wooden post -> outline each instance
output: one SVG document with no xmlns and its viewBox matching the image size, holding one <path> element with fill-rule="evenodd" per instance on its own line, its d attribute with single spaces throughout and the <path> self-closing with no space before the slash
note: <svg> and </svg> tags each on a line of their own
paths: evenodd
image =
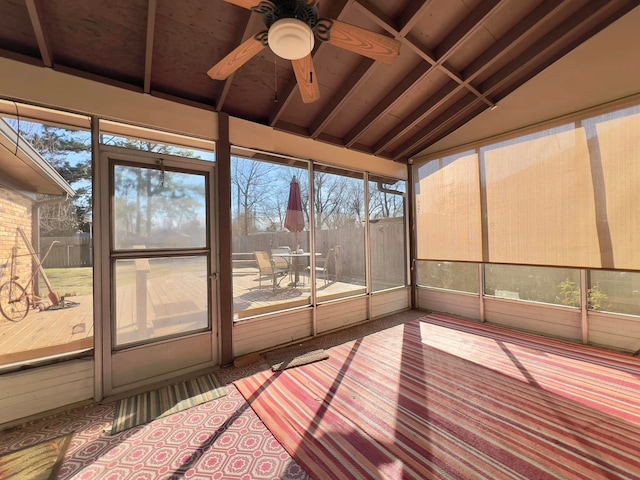
<svg viewBox="0 0 640 480">
<path fill-rule="evenodd" d="M 134 259 L 135 273 L 135 277 L 136 281 L 135 286 L 136 310 L 136 319 L 138 331 L 140 335 L 144 335 L 144 339 L 148 339 L 147 316 L 147 298 L 148 294 L 147 281 L 150 268 L 148 259 Z M 146 247 L 138 245 L 133 248 L 144 248 Z"/>
</svg>

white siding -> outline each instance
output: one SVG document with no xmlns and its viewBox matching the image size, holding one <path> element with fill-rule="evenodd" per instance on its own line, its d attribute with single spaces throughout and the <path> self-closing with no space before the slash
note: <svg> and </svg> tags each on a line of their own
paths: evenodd
<svg viewBox="0 0 640 480">
<path fill-rule="evenodd" d="M 289 343 L 301 339 L 310 337 L 312 333 L 312 312 L 310 308 L 301 309 L 273 314 L 239 321 L 234 324 L 233 337 L 233 351 L 235 357 L 249 353 L 262 350 Z"/>
<path fill-rule="evenodd" d="M 336 301 L 318 305 L 317 310 L 317 333 L 319 334 L 327 332 L 365 321 L 369 319 L 368 310 L 368 297 L 364 296 L 358 298 Z"/>
<path fill-rule="evenodd" d="M 640 318 L 627 316 L 589 312 L 588 317 L 589 333 L 588 340 L 590 344 L 630 352 L 637 352 L 640 348 Z"/>
<path fill-rule="evenodd" d="M 91 358 L 86 360 L 75 360 L 59 364 L 47 366 L 26 371 L 12 373 L 0 376 L 0 425 L 27 417 L 70 405 L 79 402 L 93 399 L 94 391 L 94 362 Z"/>
<path fill-rule="evenodd" d="M 410 288 L 403 288 L 386 292 L 374 293 L 372 296 L 372 307 L 371 318 L 377 318 L 408 309 L 410 305 Z"/>
<path fill-rule="evenodd" d="M 579 309 L 499 299 L 485 297 L 485 320 L 491 323 L 563 339 L 582 342 L 581 325 L 581 313 Z"/>
<path fill-rule="evenodd" d="M 461 293 L 442 290 L 423 288 L 418 287 L 418 309 L 429 310 L 456 315 L 477 320 L 480 319 L 479 295 Z"/>
</svg>

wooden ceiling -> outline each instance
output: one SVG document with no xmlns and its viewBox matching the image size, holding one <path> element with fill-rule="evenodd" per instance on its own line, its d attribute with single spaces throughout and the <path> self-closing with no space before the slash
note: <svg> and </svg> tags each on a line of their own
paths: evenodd
<svg viewBox="0 0 640 480">
<path fill-rule="evenodd" d="M 400 40 L 400 55 L 392 64 L 384 64 L 319 41 L 312 52 L 321 99 L 310 104 L 302 103 L 290 61 L 277 58 L 267 47 L 225 81 L 213 81 L 205 72 L 248 38 L 265 29 L 261 15 L 220 0 L 3 0 L 0 4 L 0 55 L 180 102 L 201 106 L 299 135 L 397 161 L 407 161 L 493 105 L 580 44 L 640 4 L 639 0 L 320 0 L 320 16 L 336 19 Z"/>
</svg>

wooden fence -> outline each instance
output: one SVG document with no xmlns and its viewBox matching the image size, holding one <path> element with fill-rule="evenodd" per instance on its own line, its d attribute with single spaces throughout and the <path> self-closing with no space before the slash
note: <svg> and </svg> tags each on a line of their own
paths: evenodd
<svg viewBox="0 0 640 480">
<path fill-rule="evenodd" d="M 40 251 L 40 259 L 44 256 L 52 243 L 57 242 L 51 249 L 43 264 L 44 268 L 54 268 L 85 267 L 92 266 L 92 251 L 91 238 L 88 236 L 58 237 L 45 237 L 41 238 Z"/>
<path fill-rule="evenodd" d="M 394 284 L 404 284 L 406 260 L 405 255 L 405 230 L 403 218 L 387 219 L 371 223 L 370 227 L 372 274 L 374 282 L 382 282 Z M 361 278 L 365 271 L 365 231 L 363 227 L 350 227 L 332 230 L 324 230 L 316 231 L 316 249 L 324 258 L 331 248 L 340 247 L 340 266 L 342 276 L 346 279 Z M 289 232 L 278 232 L 260 233 L 243 236 L 233 236 L 232 251 L 237 254 L 258 251 L 270 252 L 274 248 L 281 246 L 288 246 L 293 249 L 299 244 L 306 252 L 309 248 L 309 231 L 304 231 L 296 235 Z M 234 255 L 238 260 L 248 258 L 243 255 Z"/>
<path fill-rule="evenodd" d="M 374 281 L 383 281 L 401 285 L 404 281 L 405 267 L 405 230 L 403 218 L 381 220 L 370 224 L 372 272 Z M 345 279 L 354 279 L 361 278 L 365 271 L 365 232 L 363 227 L 349 227 L 337 229 L 316 231 L 316 251 L 325 257 L 331 248 L 340 247 L 340 263 L 341 273 Z M 60 242 L 54 245 L 44 263 L 45 268 L 83 267 L 92 265 L 91 239 L 87 235 L 68 237 L 45 237 L 41 239 L 40 252 L 41 258 L 54 241 Z M 309 248 L 309 231 L 304 231 L 296 235 L 289 232 L 269 232 L 233 237 L 232 251 L 236 254 L 245 253 L 250 254 L 255 251 L 263 251 L 270 252 L 274 247 L 287 246 L 293 249 L 298 245 L 307 252 Z M 250 255 L 234 255 L 234 260 L 250 260 Z"/>
</svg>

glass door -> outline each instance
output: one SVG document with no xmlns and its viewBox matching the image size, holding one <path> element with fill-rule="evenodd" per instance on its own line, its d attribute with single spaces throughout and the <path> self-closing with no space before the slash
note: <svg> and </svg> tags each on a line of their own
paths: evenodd
<svg viewBox="0 0 640 480">
<path fill-rule="evenodd" d="M 105 394 L 116 393 L 217 364 L 217 324 L 215 287 L 216 267 L 212 216 L 214 163 L 190 159 L 127 153 L 106 153 L 109 172 L 109 256 L 108 261 L 110 326 L 105 331 L 105 351 L 109 352 L 105 359 Z"/>
</svg>

